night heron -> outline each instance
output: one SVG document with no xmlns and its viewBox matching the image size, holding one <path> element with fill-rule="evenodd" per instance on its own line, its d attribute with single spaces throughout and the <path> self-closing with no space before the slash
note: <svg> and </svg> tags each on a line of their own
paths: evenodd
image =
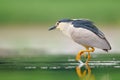
<svg viewBox="0 0 120 80">
<path fill-rule="evenodd" d="M 76 60 L 80 62 L 81 62 L 81 55 L 86 52 L 88 53 L 88 57 L 86 61 L 87 64 L 88 62 L 89 61 L 91 56 L 90 57 L 90 52 L 94 52 L 95 49 L 93 48 L 95 47 L 103 50 L 107 52 L 109 51 L 107 50 L 111 50 L 111 47 L 109 43 L 105 37 L 105 36 L 90 20 L 84 19 L 61 19 L 63 20 L 59 20 L 55 25 L 55 26 L 52 27 L 48 30 L 52 30 L 58 28 L 56 29 L 60 29 L 60 31 L 61 31 L 66 35 L 72 39 L 74 41 L 79 44 L 80 44 L 86 48 L 86 50 L 83 50 L 79 51 L 76 57 Z"/>
</svg>

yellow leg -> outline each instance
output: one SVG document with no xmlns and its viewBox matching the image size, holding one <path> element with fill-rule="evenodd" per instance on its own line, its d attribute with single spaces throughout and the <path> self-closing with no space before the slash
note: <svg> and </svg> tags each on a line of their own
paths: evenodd
<svg viewBox="0 0 120 80">
<path fill-rule="evenodd" d="M 94 50 L 95 50 L 92 46 L 90 51 L 88 47 L 86 47 L 86 50 L 83 50 L 79 51 L 76 57 L 77 62 L 78 61 L 81 59 L 81 55 L 85 52 L 88 52 L 88 58 L 86 62 L 87 62 L 87 64 L 90 59 L 90 52 L 94 52 Z"/>
<path fill-rule="evenodd" d="M 82 51 L 79 51 L 76 57 L 76 59 L 78 62 L 81 58 L 81 55 L 86 51 L 84 50 L 80 50 Z"/>
<path fill-rule="evenodd" d="M 87 65 L 89 60 L 90 62 L 91 55 L 90 57 L 90 52 L 94 52 L 94 50 L 95 50 L 92 46 L 90 51 L 89 48 L 86 48 L 86 49 L 88 53 L 88 57 L 86 61 L 86 63 Z"/>
</svg>

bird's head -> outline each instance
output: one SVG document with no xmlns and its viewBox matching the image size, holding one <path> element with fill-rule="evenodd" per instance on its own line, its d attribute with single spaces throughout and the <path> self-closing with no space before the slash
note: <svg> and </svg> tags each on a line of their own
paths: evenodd
<svg viewBox="0 0 120 80">
<path fill-rule="evenodd" d="M 49 29 L 49 30 L 53 30 L 57 28 L 58 29 L 63 30 L 64 27 L 68 27 L 69 25 L 73 20 L 71 19 L 63 19 L 58 21 L 57 21 L 55 25 L 50 28 Z"/>
</svg>

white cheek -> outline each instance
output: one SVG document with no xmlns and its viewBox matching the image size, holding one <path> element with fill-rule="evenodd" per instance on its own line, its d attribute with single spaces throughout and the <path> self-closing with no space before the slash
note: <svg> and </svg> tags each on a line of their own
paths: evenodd
<svg viewBox="0 0 120 80">
<path fill-rule="evenodd" d="M 57 30 L 58 29 L 64 34 L 69 37 L 71 37 L 70 28 L 71 30 L 70 26 L 71 27 L 69 23 L 61 23 L 57 26 Z"/>
<path fill-rule="evenodd" d="M 61 31 L 65 29 L 66 25 L 65 23 L 60 23 L 57 27 L 57 29 L 60 29 Z"/>
</svg>

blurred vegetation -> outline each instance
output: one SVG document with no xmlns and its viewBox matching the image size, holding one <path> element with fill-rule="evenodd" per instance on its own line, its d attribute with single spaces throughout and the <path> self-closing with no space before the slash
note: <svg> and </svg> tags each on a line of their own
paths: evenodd
<svg viewBox="0 0 120 80">
<path fill-rule="evenodd" d="M 60 19 L 67 18 L 87 18 L 92 20 L 98 23 L 119 23 L 120 21 L 120 9 L 119 11 L 120 5 L 120 0 L 0 0 L 0 22 L 1 24 L 14 23 L 49 23 L 54 22 Z"/>
</svg>

